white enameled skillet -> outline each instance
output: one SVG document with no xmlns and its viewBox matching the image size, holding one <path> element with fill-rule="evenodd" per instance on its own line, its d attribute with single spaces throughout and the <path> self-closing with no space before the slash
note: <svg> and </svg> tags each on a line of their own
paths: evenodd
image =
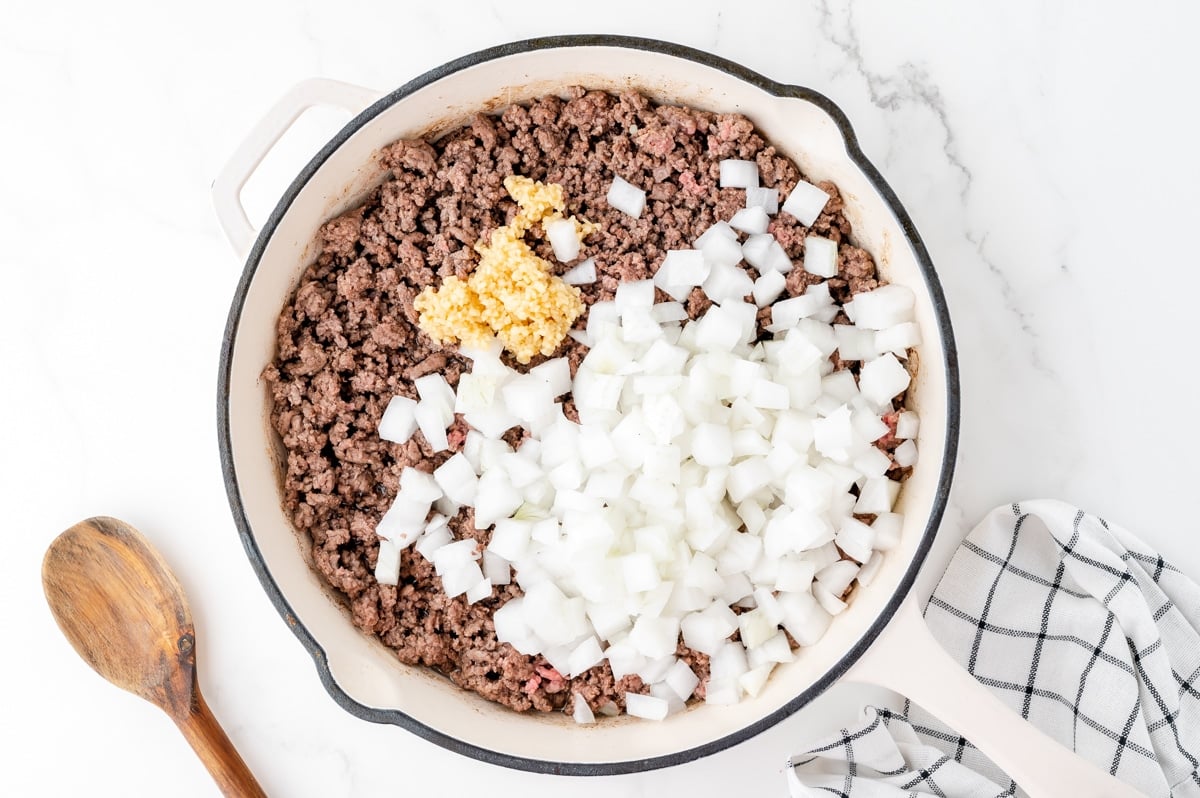
<svg viewBox="0 0 1200 798">
<path fill-rule="evenodd" d="M 218 407 L 221 457 L 233 514 L 251 561 L 272 601 L 314 660 L 325 688 L 344 709 L 369 721 L 397 724 L 457 752 L 514 768 L 579 775 L 616 774 L 679 764 L 746 740 L 806 705 L 838 679 L 865 680 L 903 693 L 970 738 L 1032 794 L 1045 796 L 1134 794 L 1012 714 L 944 654 L 931 637 L 909 592 L 937 531 L 947 499 L 956 454 L 959 411 L 957 358 L 945 298 L 924 245 L 898 198 L 861 152 L 847 118 L 830 100 L 812 90 L 776 82 L 712 55 L 664 42 L 611 36 L 572 36 L 516 42 L 455 60 L 385 94 L 326 80 L 305 81 L 287 94 L 251 133 L 212 187 L 218 218 L 246 266 L 232 302 L 220 364 Z M 274 355 L 276 318 L 317 250 L 315 234 L 323 222 L 353 207 L 386 176 L 375 155 L 382 146 L 401 137 L 439 135 L 478 110 L 495 110 L 548 93 L 559 93 L 570 84 L 608 90 L 639 89 L 659 101 L 747 115 L 780 150 L 793 157 L 810 178 L 833 180 L 841 190 L 858 245 L 872 252 L 887 279 L 915 290 L 917 319 L 925 337 L 910 401 L 921 417 L 918 464 L 901 492 L 898 509 L 906 517 L 901 544 L 889 554 L 871 586 L 860 590 L 823 639 L 774 673 L 760 695 L 732 707 L 697 705 L 660 723 L 625 718 L 579 727 L 565 714 L 518 714 L 460 689 L 429 670 L 402 665 L 384 646 L 360 633 L 311 567 L 305 544 L 291 527 L 280 502 L 280 444 L 268 423 L 269 401 L 261 374 Z M 301 112 L 318 105 L 338 106 L 357 114 L 296 177 L 261 230 L 253 230 L 240 203 L 240 190 L 261 160 Z"/>
</svg>

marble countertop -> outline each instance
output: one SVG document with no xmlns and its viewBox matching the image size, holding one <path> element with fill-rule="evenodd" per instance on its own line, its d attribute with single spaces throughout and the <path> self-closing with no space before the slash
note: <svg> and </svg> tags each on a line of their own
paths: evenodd
<svg viewBox="0 0 1200 798">
<path fill-rule="evenodd" d="M 839 103 L 853 122 L 864 150 L 891 183 L 921 230 L 943 282 L 955 322 L 962 368 L 963 429 L 946 546 L 994 505 L 1045 495 L 1070 500 L 1138 533 L 1184 569 L 1200 575 L 1196 525 L 1183 507 L 1198 478 L 1190 409 L 1200 383 L 1187 342 L 1195 336 L 1200 280 L 1196 255 L 1178 247 L 1200 217 L 1196 113 L 1185 76 L 1200 71 L 1196 4 L 1156 4 L 1133 13 L 1126 4 L 802 3 L 768 0 L 736 8 L 716 0 L 655 4 L 617 0 L 601 6 L 439 3 L 412 9 L 399 2 L 34 2 L 11 0 L 0 37 L 0 163 L 0 250 L 3 254 L 0 483 L 9 511 L 7 554 L 0 559 L 0 625 L 7 639 L 0 666 L 6 734 L 0 792 L 13 795 L 214 795 L 216 790 L 181 737 L 158 710 L 103 683 L 80 662 L 56 629 L 40 595 L 39 560 L 53 535 L 86 516 L 111 513 L 144 530 L 172 564 L 190 597 L 198 631 L 202 684 L 211 706 L 271 794 L 284 796 L 459 795 L 484 789 L 503 795 L 785 794 L 783 763 L 804 740 L 853 718 L 868 692 L 846 685 L 746 744 L 665 772 L 586 780 L 518 773 L 461 758 L 399 729 L 360 722 L 337 707 L 322 688 L 310 660 L 270 605 L 247 562 L 231 521 L 219 472 L 214 417 L 216 362 L 229 301 L 241 267 L 219 232 L 207 193 L 213 177 L 253 123 L 294 81 L 320 75 L 385 90 L 455 56 L 505 41 L 555 33 L 606 31 L 670 39 L 722 55 L 776 79 L 814 87 Z M 259 221 L 309 154 L 346 120 L 331 112 L 307 115 L 247 190 L 246 201 Z"/>
</svg>

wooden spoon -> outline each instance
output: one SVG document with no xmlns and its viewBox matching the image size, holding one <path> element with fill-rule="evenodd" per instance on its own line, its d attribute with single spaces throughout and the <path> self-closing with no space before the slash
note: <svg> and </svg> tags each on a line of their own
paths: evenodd
<svg viewBox="0 0 1200 798">
<path fill-rule="evenodd" d="M 57 537 L 44 556 L 42 575 L 45 596 L 60 628 L 83 659 L 106 680 L 160 707 L 173 719 L 226 796 L 266 796 L 205 703 L 197 681 L 194 628 L 183 591 L 164 560 L 136 529 L 114 518 L 95 517 L 76 524 Z"/>
</svg>

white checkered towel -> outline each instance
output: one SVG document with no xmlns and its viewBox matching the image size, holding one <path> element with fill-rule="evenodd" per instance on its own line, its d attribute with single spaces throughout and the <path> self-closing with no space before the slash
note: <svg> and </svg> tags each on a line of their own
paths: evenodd
<svg viewBox="0 0 1200 798">
<path fill-rule="evenodd" d="M 1196 798 L 1200 789 L 1200 587 L 1131 534 L 1060 501 L 1037 500 L 995 509 L 965 540 L 931 598 L 924 615 L 934 635 L 952 656 L 1007 704 L 1056 740 L 1148 795 Z M 967 741 L 912 704 L 899 711 L 868 708 L 862 723 L 811 745 L 790 760 L 789 781 L 793 798 L 836 795 L 851 798 L 933 795 L 947 798 L 1021 795 L 1016 786 Z"/>
</svg>

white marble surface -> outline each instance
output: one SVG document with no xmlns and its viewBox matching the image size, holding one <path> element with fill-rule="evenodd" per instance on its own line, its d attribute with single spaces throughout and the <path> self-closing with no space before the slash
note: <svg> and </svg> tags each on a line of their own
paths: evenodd
<svg viewBox="0 0 1200 798">
<path fill-rule="evenodd" d="M 957 330 L 963 377 L 963 435 L 953 501 L 956 515 L 970 524 L 993 505 L 1032 496 L 1062 497 L 1125 524 L 1192 573 L 1200 574 L 1195 519 L 1185 510 L 1198 476 L 1192 407 L 1200 382 L 1193 362 L 1200 266 L 1189 242 L 1200 213 L 1193 76 L 1200 70 L 1196 4 L 1076 4 L 804 3 L 770 0 L 736 5 L 710 0 L 674 3 L 520 4 L 366 2 L 8 2 L 0 38 L 0 250 L 2 257 L 0 485 L 8 513 L 6 552 L 0 560 L 0 680 L 6 741 L 0 754 L 0 793 L 12 795 L 215 795 L 215 790 L 182 739 L 158 710 L 106 685 L 81 663 L 58 633 L 42 600 L 38 577 L 41 554 L 54 535 L 82 517 L 103 513 L 126 518 L 148 534 L 172 563 L 193 602 L 205 693 L 270 794 L 283 796 L 460 795 L 487 788 L 502 795 L 646 795 L 670 793 L 784 795 L 783 762 L 802 739 L 824 729 L 832 716 L 848 720 L 865 693 L 848 686 L 736 749 L 672 770 L 606 779 L 568 779 L 507 771 L 460 758 L 398 729 L 371 725 L 343 713 L 322 690 L 310 661 L 270 605 L 246 561 L 229 516 L 218 465 L 214 412 L 216 363 L 227 308 L 240 268 L 217 228 L 208 199 L 209 182 L 248 128 L 292 82 L 319 74 L 386 90 L 457 55 L 501 42 L 551 33 L 611 31 L 675 40 L 723 55 L 777 79 L 813 86 L 838 102 L 853 121 L 864 148 L 895 188 L 922 232 L 945 285 Z M 309 152 L 344 120 L 320 113 L 302 121 L 288 145 L 247 192 L 260 218 Z"/>
</svg>

